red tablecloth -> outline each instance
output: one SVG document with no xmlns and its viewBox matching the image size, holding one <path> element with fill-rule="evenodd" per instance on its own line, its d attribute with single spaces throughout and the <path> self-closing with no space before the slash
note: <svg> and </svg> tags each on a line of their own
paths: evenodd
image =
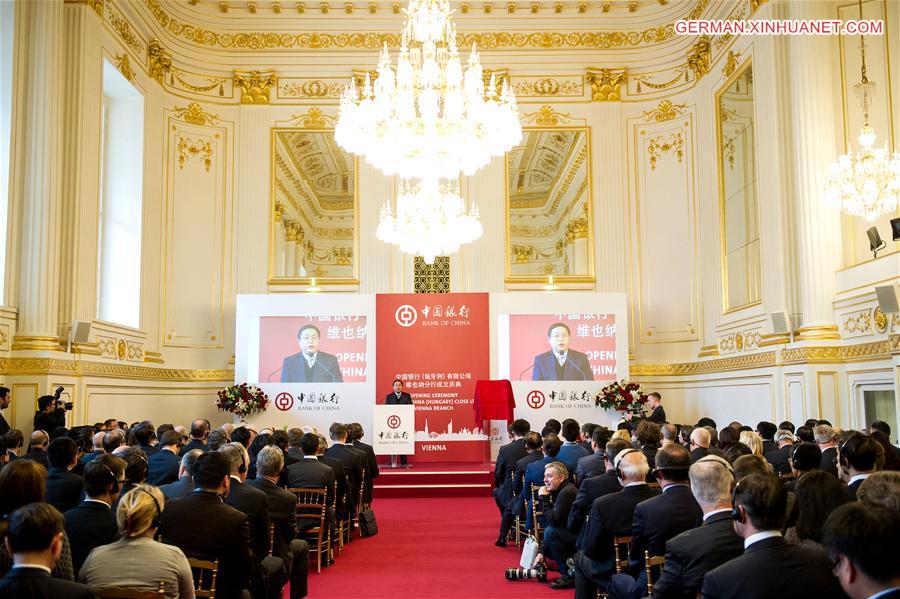
<svg viewBox="0 0 900 599">
<path fill-rule="evenodd" d="M 478 380 L 476 384 L 474 398 L 475 420 L 479 422 L 486 420 L 513 420 L 513 413 L 515 406 L 513 391 L 509 380 Z"/>
</svg>

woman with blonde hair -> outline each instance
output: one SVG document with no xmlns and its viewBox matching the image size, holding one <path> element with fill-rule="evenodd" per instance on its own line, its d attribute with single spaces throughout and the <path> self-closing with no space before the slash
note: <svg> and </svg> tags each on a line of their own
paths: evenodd
<svg viewBox="0 0 900 599">
<path fill-rule="evenodd" d="M 631 433 L 626 429 L 618 429 L 612 434 L 612 439 L 621 439 L 631 443 L 632 439 L 631 438 Z"/>
<path fill-rule="evenodd" d="M 762 438 L 758 433 L 751 431 L 742 431 L 739 438 L 739 442 L 744 444 L 750 448 L 753 455 L 757 455 L 764 458 Z"/>
<path fill-rule="evenodd" d="M 163 493 L 156 486 L 140 484 L 122 496 L 117 507 L 116 516 L 121 538 L 114 543 L 97 547 L 90 553 L 79 572 L 79 580 L 97 589 L 112 587 L 129 587 L 155 592 L 162 581 L 165 597 L 176 599 L 194 599 L 194 591 L 192 575 L 187 559 L 180 549 L 154 540 L 165 501 Z"/>
</svg>

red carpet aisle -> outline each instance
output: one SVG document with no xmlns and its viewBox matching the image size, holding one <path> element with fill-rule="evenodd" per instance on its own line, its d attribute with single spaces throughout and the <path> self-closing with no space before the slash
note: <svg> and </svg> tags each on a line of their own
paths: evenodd
<svg viewBox="0 0 900 599">
<path fill-rule="evenodd" d="M 536 581 L 505 581 L 504 568 L 517 566 L 520 552 L 512 543 L 505 549 L 493 546 L 499 524 L 499 515 L 493 500 L 488 497 L 463 497 L 459 498 L 391 499 L 376 499 L 374 507 L 380 532 L 376 537 L 353 540 L 327 572 L 316 574 L 313 566 L 309 581 L 310 597 L 314 599 L 352 595 L 357 599 L 454 598 L 460 599 L 542 597 L 570 598 L 573 591 L 555 591 Z"/>
</svg>

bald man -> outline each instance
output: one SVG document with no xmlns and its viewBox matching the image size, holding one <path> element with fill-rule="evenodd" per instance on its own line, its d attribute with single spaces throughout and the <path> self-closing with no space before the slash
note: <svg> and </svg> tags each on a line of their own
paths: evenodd
<svg viewBox="0 0 900 599">
<path fill-rule="evenodd" d="M 45 468 L 49 470 L 49 461 L 47 451 L 49 443 L 49 436 L 44 430 L 36 430 L 32 432 L 30 439 L 30 450 L 21 458 L 32 460 L 42 464 Z"/>
</svg>

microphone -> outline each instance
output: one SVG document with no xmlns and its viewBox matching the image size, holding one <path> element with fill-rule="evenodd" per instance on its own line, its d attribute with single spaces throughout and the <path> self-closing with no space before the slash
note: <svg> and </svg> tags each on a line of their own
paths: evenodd
<svg viewBox="0 0 900 599">
<path fill-rule="evenodd" d="M 271 382 L 271 378 L 278 372 L 282 370 L 283 370 L 284 366 L 282 365 L 274 371 L 267 376 L 266 382 Z"/>
<path fill-rule="evenodd" d="M 529 370 L 533 369 L 534 368 L 534 364 L 532 362 L 532 364 L 522 371 L 518 376 L 518 380 L 522 380 L 522 376 Z"/>
<path fill-rule="evenodd" d="M 334 374 L 317 359 L 314 363 L 314 366 L 319 366 L 323 369 L 332 377 L 332 381 L 330 382 L 337 382 L 336 377 Z"/>
<path fill-rule="evenodd" d="M 583 378 L 582 380 L 592 380 L 592 377 L 589 378 L 577 365 L 574 361 L 573 361 L 567 357 L 566 359 L 566 363 L 569 363 L 577 370 L 582 374 Z"/>
</svg>

